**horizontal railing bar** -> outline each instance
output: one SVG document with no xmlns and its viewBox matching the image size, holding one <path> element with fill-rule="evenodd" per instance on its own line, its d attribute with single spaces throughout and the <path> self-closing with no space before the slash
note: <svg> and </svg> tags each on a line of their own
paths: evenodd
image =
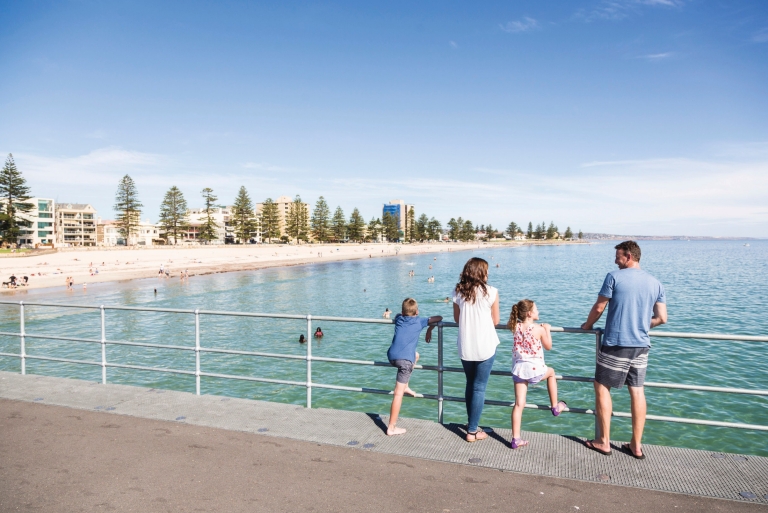
<svg viewBox="0 0 768 513">
<path fill-rule="evenodd" d="M 26 333 L 23 335 L 27 338 L 45 339 L 65 341 L 69 341 L 91 343 L 101 343 L 101 341 L 96 339 L 89 339 L 73 337 L 65 337 L 50 335 L 42 335 Z M 15 336 L 17 337 L 22 336 L 18 333 L 4 332 L 0 332 L 0 336 L 4 335 L 9 336 Z"/>
<path fill-rule="evenodd" d="M 155 344 L 139 342 L 119 341 L 111 341 L 107 340 L 104 344 L 111 345 L 134 346 L 140 347 L 144 347 L 164 349 L 181 350 L 189 351 L 193 351 L 196 349 L 193 347 L 183 346 L 167 345 Z"/>
<path fill-rule="evenodd" d="M 654 331 L 649 331 L 650 337 L 675 338 L 697 339 L 718 340 L 745 341 L 768 342 L 768 336 L 757 336 L 741 335 L 719 334 L 699 333 L 677 332 Z"/>
<path fill-rule="evenodd" d="M 263 318 L 291 319 L 302 320 L 306 320 L 306 315 L 294 314 L 282 314 L 260 313 L 241 312 L 229 311 L 222 311 L 200 310 L 197 312 L 201 315 L 224 316 L 242 317 Z"/>
<path fill-rule="evenodd" d="M 210 348 L 204 348 L 200 347 L 200 352 L 214 353 L 229 354 L 251 356 L 257 356 L 273 358 L 277 358 L 292 359 L 306 361 L 306 356 L 278 354 L 261 352 L 245 351 Z"/>
<path fill-rule="evenodd" d="M 745 341 L 768 342 L 768 336 L 732 335 L 724 334 L 681 332 L 649 331 L 651 337 L 720 340 Z M 257 313 L 226 311 L 199 310 L 199 314 L 212 315 L 269 318 L 295 319 L 299 320 L 306 319 L 306 315 L 294 314 Z M 179 309 L 144 307 L 118 306 L 110 306 L 104 305 L 105 310 L 145 311 L 149 312 L 195 314 L 195 310 L 189 309 Z M 324 316 L 312 316 L 313 319 L 323 321 L 348 322 L 378 324 L 391 324 L 395 321 L 389 319 L 376 319 Z M 24 302 L 24 305 L 33 306 L 91 309 L 98 310 L 102 306 L 54 303 Z M 555 332 L 590 334 L 596 334 L 601 329 L 584 330 L 574 327 L 556 327 L 552 326 L 550 331 Z M 458 323 L 445 321 L 441 323 L 445 327 L 458 327 Z M 19 306 L 20 302 L 11 301 L 0 301 L 0 304 Z M 500 324 L 495 328 L 503 331 L 507 329 L 506 325 Z"/>
<path fill-rule="evenodd" d="M 10 357 L 21 358 L 21 355 L 19 354 L 10 353 L 0 352 L 0 357 Z"/>
<path fill-rule="evenodd" d="M 313 321 L 341 322 L 365 323 L 374 324 L 394 324 L 394 319 L 381 319 L 359 318 L 350 318 L 330 316 L 317 316 L 313 315 L 312 318 Z"/>
<path fill-rule="evenodd" d="M 179 374 L 190 375 L 194 376 L 196 372 L 192 371 L 188 371 L 172 369 L 151 367 L 140 366 L 123 364 L 106 363 L 106 367 L 122 368 L 138 370 L 157 372 Z M 102 365 L 100 362 L 98 365 Z"/>
<path fill-rule="evenodd" d="M 35 356 L 27 354 L 25 357 L 27 359 L 31 359 L 47 361 L 52 361 L 68 363 L 83 364 L 88 365 L 101 366 L 101 362 L 96 362 L 76 360 L 71 359 L 51 357 Z"/>
<path fill-rule="evenodd" d="M 223 374 L 202 372 L 201 371 L 200 376 L 211 377 L 225 379 L 230 379 L 246 381 L 259 382 L 278 384 L 282 384 L 300 386 L 306 386 L 307 382 L 301 382 L 263 378 L 259 378 L 244 376 L 236 376 Z"/>
</svg>

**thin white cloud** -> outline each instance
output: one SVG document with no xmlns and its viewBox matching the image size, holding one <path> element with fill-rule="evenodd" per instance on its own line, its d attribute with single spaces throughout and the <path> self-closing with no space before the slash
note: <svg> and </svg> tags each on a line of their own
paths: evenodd
<svg viewBox="0 0 768 513">
<path fill-rule="evenodd" d="M 624 19 L 646 7 L 680 8 L 686 3 L 682 0 L 603 0 L 589 9 L 582 9 L 576 12 L 574 18 L 589 22 L 600 20 L 605 20 L 614 21 Z"/>
<path fill-rule="evenodd" d="M 675 52 L 665 52 L 661 53 L 649 54 L 638 56 L 638 58 L 650 61 L 658 61 L 667 59 L 673 56 Z"/>
<path fill-rule="evenodd" d="M 243 164 L 242 163 L 242 167 L 246 169 L 253 169 L 267 171 L 287 171 L 290 169 L 288 168 L 267 163 L 248 162 Z"/>
<path fill-rule="evenodd" d="M 456 49 L 458 48 L 458 44 L 454 41 L 449 41 L 449 45 L 453 48 Z"/>
<path fill-rule="evenodd" d="M 752 42 L 759 43 L 763 43 L 768 42 L 768 27 L 766 27 L 762 29 L 753 34 L 752 39 L 751 37 Z"/>
<path fill-rule="evenodd" d="M 538 22 L 534 19 L 529 17 L 525 17 L 519 20 L 510 21 L 505 24 L 501 24 L 500 27 L 503 31 L 510 33 L 518 33 L 530 31 L 538 28 L 539 26 Z"/>
</svg>

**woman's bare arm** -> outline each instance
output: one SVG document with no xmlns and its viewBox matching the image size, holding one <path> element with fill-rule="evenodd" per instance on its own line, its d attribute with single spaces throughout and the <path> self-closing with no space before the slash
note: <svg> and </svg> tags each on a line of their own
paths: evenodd
<svg viewBox="0 0 768 513">
<path fill-rule="evenodd" d="M 500 321 L 499 299 L 499 295 L 497 292 L 497 296 L 491 309 L 491 315 L 493 320 L 494 326 L 498 325 Z"/>
<path fill-rule="evenodd" d="M 460 314 L 460 308 L 457 303 L 453 303 L 453 314 L 454 320 L 457 324 L 459 322 Z"/>
</svg>

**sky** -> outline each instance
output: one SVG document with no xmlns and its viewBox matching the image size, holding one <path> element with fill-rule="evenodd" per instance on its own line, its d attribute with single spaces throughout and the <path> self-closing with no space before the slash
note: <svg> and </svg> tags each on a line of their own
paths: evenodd
<svg viewBox="0 0 768 513">
<path fill-rule="evenodd" d="M 614 234 L 768 237 L 768 1 L 617 0 L 466 2 L 300 2 L 22 1 L 0 0 L 0 70 L 0 155 L 11 153 L 35 195 L 63 202 L 91 203 L 103 219 L 111 219 L 118 180 L 127 173 L 135 180 L 146 217 L 156 221 L 164 192 L 178 185 L 192 208 L 202 204 L 201 189 L 211 186 L 222 204 L 231 204 L 241 185 L 255 201 L 296 195 L 313 205 L 322 194 L 332 208 L 341 206 L 347 217 L 356 206 L 367 219 L 380 216 L 383 203 L 400 198 L 444 224 L 453 216 L 503 229 L 511 221 L 522 224 L 554 221 L 559 228 Z"/>
</svg>

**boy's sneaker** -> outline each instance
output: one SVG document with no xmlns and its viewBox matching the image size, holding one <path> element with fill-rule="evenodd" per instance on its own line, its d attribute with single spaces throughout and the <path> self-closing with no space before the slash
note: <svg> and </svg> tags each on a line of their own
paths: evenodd
<svg viewBox="0 0 768 513">
<path fill-rule="evenodd" d="M 510 445 L 512 449 L 516 449 L 522 447 L 523 447 L 529 444 L 529 441 L 525 440 L 523 440 L 520 438 L 513 438 L 511 441 Z"/>
<path fill-rule="evenodd" d="M 567 408 L 567 405 L 565 401 L 559 401 L 556 406 L 551 408 L 551 409 L 553 416 L 559 416 L 559 414 Z"/>
</svg>

